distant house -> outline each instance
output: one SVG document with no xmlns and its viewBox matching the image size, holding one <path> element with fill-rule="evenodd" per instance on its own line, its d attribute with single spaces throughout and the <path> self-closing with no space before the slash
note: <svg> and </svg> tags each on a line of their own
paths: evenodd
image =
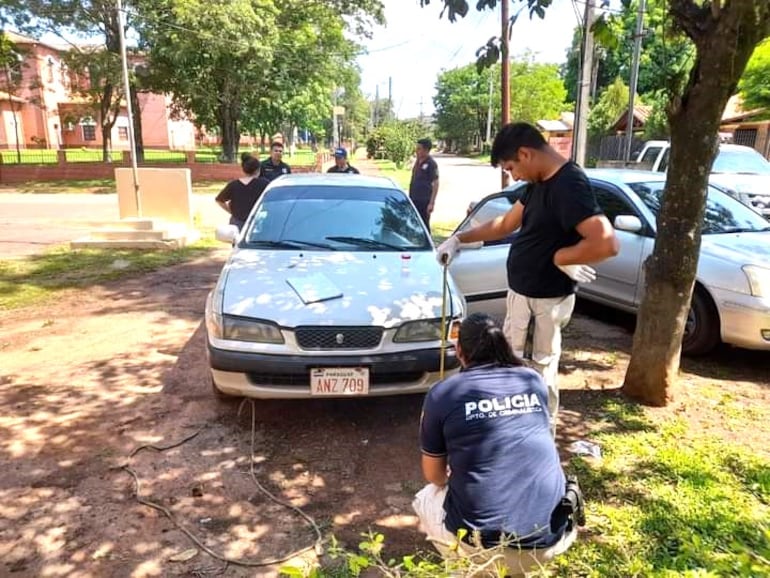
<svg viewBox="0 0 770 578">
<path fill-rule="evenodd" d="M 720 125 L 720 133 L 732 134 L 732 143 L 753 147 L 767 158 L 770 158 L 770 111 L 764 109 L 744 110 L 742 106 L 742 100 L 739 95 L 735 95 L 729 100 Z"/>
<path fill-rule="evenodd" d="M 574 113 L 561 113 L 559 120 L 541 120 L 537 121 L 536 126 L 543 134 L 547 142 L 562 155 L 568 158 L 572 156 L 571 155 L 573 136 Z"/>
<path fill-rule="evenodd" d="M 721 120 L 719 136 L 721 140 L 752 147 L 765 156 L 770 158 L 770 111 L 759 109 L 747 111 L 743 109 L 740 95 L 734 95 L 727 103 Z M 652 111 L 651 107 L 637 103 L 634 107 L 634 117 L 633 131 L 638 137 L 643 131 Z M 617 134 L 625 134 L 627 121 L 627 110 L 624 110 L 612 126 L 611 131 Z"/>
<path fill-rule="evenodd" d="M 87 78 L 78 77 L 66 65 L 62 56 L 70 48 L 41 42 L 6 30 L 6 37 L 22 49 L 23 59 L 20 65 L 21 79 L 18 89 L 11 94 L 0 91 L 0 148 L 15 148 L 17 141 L 22 148 L 45 148 L 52 149 L 82 147 L 101 148 L 102 138 L 97 107 L 77 94 L 77 87 L 88 82 Z M 139 93 L 139 101 L 144 147 L 151 148 L 194 150 L 196 131 L 192 121 L 171 119 L 170 98 L 162 94 Z M 125 106 L 123 106 L 113 127 L 111 136 L 113 150 L 129 149 L 128 120 Z M 7 88 L 1 80 L 0 88 Z"/>
</svg>

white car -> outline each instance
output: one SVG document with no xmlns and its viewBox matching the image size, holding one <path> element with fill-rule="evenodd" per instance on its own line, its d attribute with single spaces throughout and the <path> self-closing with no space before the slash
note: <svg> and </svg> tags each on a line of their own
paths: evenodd
<svg viewBox="0 0 770 578">
<path fill-rule="evenodd" d="M 683 340 L 683 352 L 694 355 L 707 353 L 721 341 L 749 349 L 770 350 L 770 225 L 758 213 L 715 187 L 710 185 L 702 232 L 702 241 L 695 289 Z M 644 262 L 652 252 L 656 233 L 656 220 L 665 183 L 665 175 L 646 171 L 586 170 L 599 204 L 616 229 L 621 251 L 616 257 L 596 265 L 597 280 L 579 287 L 577 296 L 635 314 L 640 304 L 644 287 Z M 450 266 L 452 274 L 467 300 L 469 312 L 482 311 L 498 315 L 504 312 L 507 288 L 506 263 L 511 238 L 499 241 L 464 246 Z M 505 213 L 521 195 L 525 184 L 517 183 L 503 191 L 489 196 L 476 204 L 456 231 L 462 231 Z"/>
<path fill-rule="evenodd" d="M 711 169 L 710 183 L 725 188 L 729 194 L 755 209 L 765 217 L 770 219 L 770 162 L 754 149 L 746 146 L 730 144 L 721 144 Z M 648 141 L 636 160 L 647 168 L 659 172 L 666 172 L 668 166 L 670 150 L 670 143 L 666 141 Z"/>
<path fill-rule="evenodd" d="M 214 389 L 223 394 L 262 398 L 301 398 L 317 396 L 382 395 L 423 392 L 439 379 L 442 353 L 446 373 L 460 367 L 454 351 L 456 330 L 465 313 L 465 301 L 449 275 L 444 299 L 442 268 L 437 264 L 432 239 L 407 195 L 391 179 L 353 175 L 286 175 L 271 183 L 253 209 L 241 232 L 230 226 L 218 229 L 218 239 L 233 243 L 233 250 L 206 304 L 207 349 Z"/>
</svg>

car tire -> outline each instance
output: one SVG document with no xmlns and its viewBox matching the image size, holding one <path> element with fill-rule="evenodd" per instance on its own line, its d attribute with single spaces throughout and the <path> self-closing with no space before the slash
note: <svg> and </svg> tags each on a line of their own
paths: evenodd
<svg viewBox="0 0 770 578">
<path fill-rule="evenodd" d="M 692 298 L 691 305 L 685 328 L 685 332 L 682 343 L 682 353 L 689 356 L 699 356 L 711 352 L 720 342 L 720 323 L 717 309 L 707 292 L 699 286 L 695 287 Z"/>
</svg>

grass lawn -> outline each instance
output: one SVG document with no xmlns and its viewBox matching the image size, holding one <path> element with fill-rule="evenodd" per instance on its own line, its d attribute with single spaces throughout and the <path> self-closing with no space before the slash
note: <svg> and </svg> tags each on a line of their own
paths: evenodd
<svg viewBox="0 0 770 578">
<path fill-rule="evenodd" d="M 411 175 L 411 171 L 409 167 L 398 169 L 393 161 L 380 159 L 373 161 L 380 173 L 380 175 L 388 177 L 392 179 L 404 190 L 408 191 Z"/>
<path fill-rule="evenodd" d="M 665 576 L 770 576 L 770 460 L 748 448 L 729 442 L 725 436 L 709 435 L 690 427 L 685 416 L 670 415 L 663 419 L 652 419 L 643 408 L 608 394 L 600 404 L 596 416 L 596 435 L 592 438 L 602 447 L 603 459 L 598 465 L 579 458 L 572 458 L 571 469 L 578 474 L 587 502 L 587 532 L 556 565 L 561 576 L 594 576 L 598 577 Z M 718 397 L 726 416 L 732 408 L 740 421 L 761 423 L 766 430 L 770 408 L 758 408 L 757 412 L 744 412 L 724 398 L 724 390 L 711 393 Z"/>
<path fill-rule="evenodd" d="M 86 287 L 100 283 L 151 271 L 190 260 L 223 246 L 213 238 L 213 231 L 206 230 L 199 241 L 182 249 L 167 251 L 163 250 L 153 251 L 100 249 L 72 250 L 68 248 L 57 248 L 43 254 L 32 256 L 24 259 L 0 260 L 0 310 L 8 310 L 38 303 L 53 298 L 62 290 Z"/>
</svg>

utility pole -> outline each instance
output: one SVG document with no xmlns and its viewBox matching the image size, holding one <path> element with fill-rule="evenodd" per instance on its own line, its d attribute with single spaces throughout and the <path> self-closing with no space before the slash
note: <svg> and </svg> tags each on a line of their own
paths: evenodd
<svg viewBox="0 0 770 578">
<path fill-rule="evenodd" d="M 339 146 L 339 134 L 337 112 L 337 98 L 338 94 L 336 86 L 334 87 L 332 97 L 333 95 L 332 118 L 332 148 L 335 149 Z"/>
<path fill-rule="evenodd" d="M 375 91 L 375 99 L 374 112 L 373 116 L 374 118 L 374 122 L 373 126 L 376 128 L 379 124 L 379 84 L 377 84 Z"/>
<path fill-rule="evenodd" d="M 627 164 L 630 160 L 633 137 L 634 109 L 635 94 L 637 89 L 641 47 L 642 39 L 644 35 L 643 30 L 643 22 L 645 10 L 645 0 L 639 0 L 638 12 L 634 37 L 634 44 L 632 65 L 630 78 L 628 111 L 625 141 L 624 160 Z"/>
<path fill-rule="evenodd" d="M 501 55 L 502 59 L 501 66 L 501 128 L 510 122 L 510 70 L 509 47 L 509 2 L 512 0 L 501 0 Z M 501 169 L 501 184 L 504 189 L 509 184 L 508 173 Z"/>
<path fill-rule="evenodd" d="M 592 29 L 595 19 L 594 0 L 586 0 L 583 22 L 583 33 L 581 57 L 580 76 L 577 98 L 575 119 L 573 127 L 573 137 L 572 160 L 583 167 L 586 159 L 587 121 L 590 105 L 590 93 L 593 64 L 594 42 Z"/>
<path fill-rule="evenodd" d="M 137 217 L 142 217 L 141 199 L 138 174 L 136 144 L 134 130 L 133 113 L 130 92 L 130 83 L 129 79 L 125 35 L 125 16 L 121 4 L 121 0 L 116 0 L 120 46 L 124 89 L 128 121 L 128 131 L 134 190 L 135 200 L 137 212 Z"/>
<path fill-rule="evenodd" d="M 485 145 L 488 149 L 491 145 L 491 136 L 493 109 L 493 75 L 490 70 L 489 79 L 488 102 L 487 121 L 486 128 Z"/>
<path fill-rule="evenodd" d="M 388 107 L 387 114 L 388 120 L 390 120 L 390 116 L 392 112 L 393 108 L 392 93 L 392 77 L 388 77 Z"/>
</svg>

